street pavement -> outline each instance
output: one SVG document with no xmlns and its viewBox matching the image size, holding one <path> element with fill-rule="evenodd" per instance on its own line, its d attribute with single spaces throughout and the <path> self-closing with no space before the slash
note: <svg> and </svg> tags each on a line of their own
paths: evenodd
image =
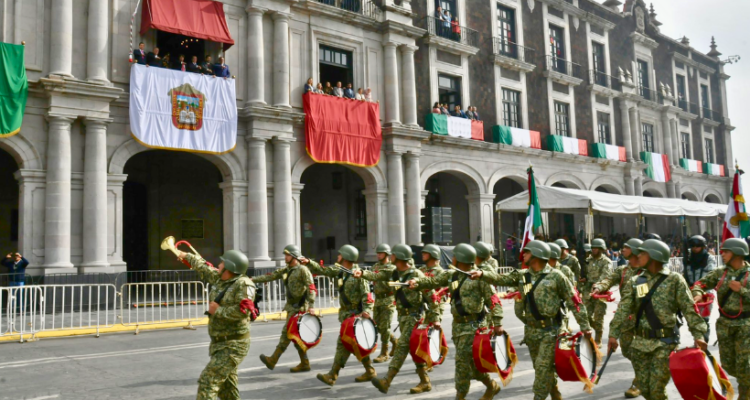
<svg viewBox="0 0 750 400">
<path fill-rule="evenodd" d="M 189 399 L 195 397 L 198 376 L 208 360 L 208 339 L 206 326 L 193 330 L 180 329 L 142 332 L 138 335 L 123 334 L 44 340 L 25 344 L 13 343 L 0 344 L 0 399 Z M 425 394 L 411 396 L 408 390 L 419 382 L 410 358 L 395 379 L 388 395 L 381 394 L 369 383 L 355 383 L 353 379 L 364 371 L 353 355 L 332 389 L 315 379 L 316 373 L 326 373 L 332 364 L 340 324 L 335 315 L 323 316 L 324 332 L 322 342 L 309 352 L 313 371 L 293 375 L 287 371 L 299 361 L 296 352 L 291 345 L 273 371 L 268 371 L 258 358 L 262 352 L 270 356 L 276 346 L 283 322 L 253 323 L 250 353 L 238 370 L 242 399 L 428 399 L 453 399 L 455 395 L 454 383 L 454 348 L 449 339 L 450 351 L 446 362 L 431 373 L 433 391 Z M 576 382 L 559 382 L 564 399 L 620 399 L 634 377 L 629 361 L 618 352 L 613 355 L 599 384 L 592 395 L 582 391 L 583 384 Z M 513 379 L 495 399 L 532 399 L 533 370 L 527 346 L 519 346 L 524 329 L 514 314 L 512 301 L 502 301 L 505 312 L 504 326 L 516 346 L 519 359 Z M 478 399 L 484 390 L 482 383 L 473 381 L 469 398 Z M 683 347 L 692 345 L 692 338 L 683 326 Z M 681 398 L 671 382 L 668 387 L 669 399 Z M 387 364 L 376 364 L 377 374 L 384 376 L 388 368 Z M 450 339 L 450 315 L 448 309 L 444 324 Z M 612 320 L 615 304 L 610 304 L 606 321 Z M 718 348 L 712 345 L 709 350 L 718 357 Z M 711 345 L 717 339 L 712 331 Z M 736 390 L 736 379 L 730 378 Z"/>
</svg>

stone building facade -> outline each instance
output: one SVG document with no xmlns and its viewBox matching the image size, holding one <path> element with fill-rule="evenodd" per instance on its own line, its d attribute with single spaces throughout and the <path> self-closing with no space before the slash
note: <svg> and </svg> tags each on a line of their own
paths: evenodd
<svg viewBox="0 0 750 400">
<path fill-rule="evenodd" d="M 520 216 L 497 218 L 493 204 L 526 188 L 526 165 L 533 162 L 539 184 L 623 194 L 681 198 L 726 203 L 730 179 L 688 172 L 672 164 L 673 180 L 665 184 L 647 180 L 639 155 L 646 127 L 652 131 L 654 152 L 668 154 L 673 164 L 683 157 L 726 165 L 727 176 L 732 174 L 731 124 L 727 112 L 724 65 L 714 47 L 707 54 L 659 33 L 657 17 L 641 0 L 595 2 L 588 0 L 378 0 L 222 0 L 234 45 L 224 53 L 236 80 L 239 123 L 237 148 L 223 155 L 177 153 L 146 148 L 130 137 L 128 104 L 129 54 L 134 44 L 169 46 L 172 39 L 154 31 L 138 36 L 142 10 L 137 0 L 0 0 L 0 42 L 25 43 L 30 95 L 21 133 L 0 140 L 0 252 L 19 250 L 31 263 L 31 273 L 90 272 L 178 268 L 172 257 L 158 248 L 166 235 L 187 238 L 206 258 L 215 259 L 227 248 L 245 251 L 256 268 L 281 264 L 285 245 L 298 242 L 308 256 L 329 260 L 341 244 L 353 243 L 369 261 L 378 242 L 420 244 L 422 208 L 436 206 L 453 208 L 453 241 L 489 240 L 497 243 L 516 230 Z M 315 164 L 305 151 L 301 88 L 309 76 L 316 81 L 348 78 L 356 87 L 370 88 L 380 104 L 383 138 L 380 164 L 371 168 Z M 627 148 L 627 163 L 491 143 L 491 126 L 505 125 L 503 89 L 517 93 L 518 127 L 539 131 L 543 138 L 556 131 L 556 105 L 567 104 L 568 134 L 596 144 L 606 114 L 609 143 Z M 478 108 L 485 124 L 485 142 L 435 135 L 422 129 L 425 115 L 442 94 Z M 438 4 L 451 9 L 460 20 L 461 34 L 447 37 L 432 18 Z M 571 216 L 559 216 L 551 224 L 559 230 L 576 228 L 579 221 Z M 216 43 L 200 42 L 200 51 L 218 56 L 222 50 Z M 607 230 L 629 229 L 629 220 L 606 220 Z"/>
</svg>

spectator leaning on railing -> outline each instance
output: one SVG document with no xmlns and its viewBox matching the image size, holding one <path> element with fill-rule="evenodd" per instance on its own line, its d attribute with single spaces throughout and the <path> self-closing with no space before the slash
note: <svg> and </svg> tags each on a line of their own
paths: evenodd
<svg viewBox="0 0 750 400">
<path fill-rule="evenodd" d="M 333 89 L 333 95 L 335 95 L 337 97 L 343 97 L 344 95 L 344 91 L 342 85 L 341 81 L 337 82 L 337 86 Z"/>
<path fill-rule="evenodd" d="M 206 55 L 204 61 L 204 62 L 201 66 L 202 71 L 204 75 L 215 76 L 213 69 L 213 64 L 210 55 Z"/>
<path fill-rule="evenodd" d="M 320 94 L 325 94 L 322 83 L 318 83 L 316 87 L 313 91 L 313 93 Z"/>
<path fill-rule="evenodd" d="M 197 62 L 197 56 L 193 55 L 190 63 L 188 63 L 186 68 L 188 73 L 189 72 L 195 73 L 199 73 L 203 72 L 201 67 Z"/>
<path fill-rule="evenodd" d="M 229 69 L 228 65 L 225 64 L 225 58 L 221 56 L 218 59 L 218 63 L 214 64 L 213 69 L 214 70 L 214 74 L 218 77 L 227 78 L 231 77 L 230 69 Z"/>
<path fill-rule="evenodd" d="M 145 45 L 143 42 L 139 42 L 139 47 L 133 50 L 133 62 L 144 65 L 146 65 L 146 58 Z"/>
<path fill-rule="evenodd" d="M 17 253 L 10 253 L 2 260 L 1 264 L 7 268 L 10 274 L 9 286 L 23 286 L 25 281 L 25 270 L 29 263 L 21 254 L 16 252 Z"/>
<path fill-rule="evenodd" d="M 172 68 L 176 70 L 186 71 L 186 66 L 187 64 L 185 60 L 185 56 L 182 54 L 180 54 L 178 59 L 174 64 Z"/>
<path fill-rule="evenodd" d="M 302 93 L 314 92 L 313 82 L 313 78 L 309 78 L 304 86 L 304 92 Z"/>
<path fill-rule="evenodd" d="M 344 95 L 343 97 L 350 99 L 355 99 L 355 94 L 354 92 L 352 83 L 348 83 L 347 87 L 344 90 Z"/>
<path fill-rule="evenodd" d="M 159 49 L 158 47 L 154 47 L 152 51 L 147 54 L 146 59 L 146 63 L 148 66 L 155 67 L 159 68 L 162 67 L 161 57 L 159 55 Z"/>
</svg>

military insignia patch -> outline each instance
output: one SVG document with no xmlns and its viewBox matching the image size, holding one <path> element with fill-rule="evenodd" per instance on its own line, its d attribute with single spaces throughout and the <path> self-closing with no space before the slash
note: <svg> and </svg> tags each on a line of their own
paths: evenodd
<svg viewBox="0 0 750 400">
<path fill-rule="evenodd" d="M 637 296 L 638 298 L 642 298 L 646 296 L 649 292 L 649 288 L 647 283 L 643 283 L 645 284 L 638 285 L 636 286 Z"/>
</svg>

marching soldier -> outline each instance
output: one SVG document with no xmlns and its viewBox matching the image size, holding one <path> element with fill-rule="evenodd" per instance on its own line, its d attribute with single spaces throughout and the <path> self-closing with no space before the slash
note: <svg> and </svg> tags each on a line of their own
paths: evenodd
<svg viewBox="0 0 750 400">
<path fill-rule="evenodd" d="M 427 278 L 413 279 L 408 282 L 411 288 L 432 289 L 443 287 L 448 287 L 451 294 L 451 311 L 453 316 L 452 337 L 456 350 L 455 375 L 454 379 L 457 392 L 456 399 L 463 400 L 469 392 L 471 379 L 479 380 L 486 386 L 486 390 L 480 400 L 491 400 L 502 389 L 487 373 L 481 374 L 476 370 L 473 357 L 473 344 L 475 332 L 480 328 L 493 327 L 495 334 L 499 335 L 503 332 L 502 323 L 503 311 L 499 298 L 490 284 L 469 279 L 468 272 L 477 270 L 474 264 L 476 259 L 476 251 L 470 244 L 460 243 L 453 250 L 453 262 L 458 270 L 452 270 L 433 278 Z"/>
<path fill-rule="evenodd" d="M 311 272 L 317 275 L 322 275 L 337 279 L 340 303 L 338 318 L 340 323 L 355 314 L 367 319 L 371 319 L 374 300 L 367 284 L 364 280 L 353 278 L 353 273 L 360 270 L 356 263 L 360 252 L 353 246 L 347 244 L 340 248 L 337 262 L 334 267 L 323 267 L 311 260 L 302 257 L 300 261 L 309 268 Z M 318 374 L 317 379 L 330 386 L 335 386 L 339 371 L 344 368 L 351 353 L 344 346 L 339 335 L 334 359 L 331 369 L 328 374 Z M 360 360 L 366 372 L 354 380 L 357 382 L 365 382 L 371 380 L 377 376 L 369 355 Z"/>
<path fill-rule="evenodd" d="M 688 245 L 690 248 L 690 254 L 682 258 L 687 261 L 684 264 L 683 275 L 689 287 L 693 287 L 695 283 L 717 268 L 717 263 L 715 258 L 709 255 L 706 246 L 706 239 L 700 235 L 695 235 L 688 240 Z M 709 341 L 710 331 L 709 317 L 704 317 L 707 327 L 707 331 L 704 338 L 707 342 Z M 712 309 L 712 305 L 709 305 L 709 314 Z"/>
<path fill-rule="evenodd" d="M 572 283 L 576 277 L 569 267 L 562 265 L 559 261 L 562 251 L 560 247 L 556 243 L 552 242 L 551 243 L 547 243 L 550 248 L 550 256 L 548 263 L 550 267 L 559 271 Z M 569 325 L 569 313 L 566 307 L 562 307 L 563 316 L 562 321 L 562 330 L 566 332 L 571 332 Z M 577 292 L 574 285 L 574 291 L 577 295 Z"/>
<path fill-rule="evenodd" d="M 556 339 L 562 323 L 561 305 L 564 301 L 567 308 L 572 311 L 584 334 L 588 338 L 592 337 L 586 311 L 571 282 L 558 270 L 552 268 L 547 262 L 550 257 L 550 247 L 542 241 L 531 240 L 522 251 L 523 262 L 530 267 L 524 272 L 516 270 L 507 274 L 499 275 L 482 271 L 472 272 L 472 279 L 480 279 L 493 285 L 517 287 L 523 298 L 522 303 L 525 308 L 525 318 L 521 321 L 525 323 L 524 339 L 529 349 L 535 371 L 535 378 L 533 386 L 534 400 L 545 400 L 549 394 L 553 400 L 562 400 L 555 376 L 555 353 Z"/>
<path fill-rule="evenodd" d="M 500 267 L 498 261 L 491 255 L 495 253 L 495 251 L 494 244 L 490 243 L 486 243 L 489 245 L 490 249 L 490 255 L 487 261 L 492 267 L 494 271 L 498 271 Z"/>
<path fill-rule="evenodd" d="M 373 286 L 373 291 L 375 296 L 375 300 L 373 312 L 373 321 L 376 325 L 381 338 L 382 343 L 381 354 L 372 361 L 375 363 L 381 363 L 386 361 L 390 358 L 388 352 L 390 343 L 396 346 L 395 340 L 391 334 L 391 324 L 394 312 L 397 310 L 394 304 L 395 299 L 394 294 L 394 288 L 388 286 L 387 282 L 382 282 L 376 281 Z M 391 247 L 387 244 L 381 244 L 376 247 L 378 262 L 373 265 L 373 272 L 377 274 L 382 271 L 392 273 L 396 268 L 391 262 L 390 258 L 391 254 Z"/>
<path fill-rule="evenodd" d="M 592 294 L 597 294 L 608 291 L 609 289 L 617 284 L 622 297 L 626 284 L 635 276 L 640 275 L 643 271 L 638 261 L 639 247 L 644 243 L 636 238 L 631 238 L 623 245 L 622 254 L 628 261 L 627 265 L 620 266 L 615 269 L 605 278 L 593 286 Z M 631 346 L 634 336 L 634 321 L 629 318 L 623 322 L 620 338 L 623 356 L 631 360 Z M 629 389 L 624 394 L 626 398 L 638 398 L 641 394 L 634 378 Z"/>
<path fill-rule="evenodd" d="M 299 247 L 295 245 L 287 245 L 284 250 L 286 266 L 276 270 L 270 274 L 253 278 L 254 283 L 264 283 L 282 279 L 286 288 L 287 298 L 284 310 L 287 314 L 286 322 L 282 328 L 279 342 L 272 356 L 260 355 L 260 359 L 269 370 L 273 370 L 280 357 L 288 347 L 291 341 L 287 334 L 289 320 L 299 312 L 307 312 L 312 310 L 315 298 L 315 288 L 312 275 L 306 266 L 301 265 L 299 261 L 302 257 Z M 291 373 L 310 371 L 310 363 L 305 349 L 294 343 L 300 359 L 300 364 L 290 369 Z"/>
<path fill-rule="evenodd" d="M 390 363 L 387 376 L 383 379 L 373 378 L 371 382 L 380 392 L 387 394 L 392 381 L 399 371 L 410 352 L 410 338 L 413 330 L 424 319 L 425 324 L 438 322 L 437 304 L 433 300 L 434 291 L 430 290 L 425 293 L 421 290 L 404 287 L 398 287 L 395 295 L 401 338 L 396 345 L 394 356 Z M 394 281 L 402 284 L 411 279 L 424 278 L 424 274 L 409 263 L 413 255 L 410 247 L 404 244 L 394 245 L 392 258 L 395 265 L 395 269 L 375 271 L 354 271 L 354 277 L 368 280 L 387 285 L 389 281 Z M 417 364 L 417 374 L 420 379 L 420 383 L 409 391 L 413 394 L 429 392 L 432 388 L 430 380 L 424 364 Z M 424 313 L 425 305 L 429 305 L 426 318 Z"/>
<path fill-rule="evenodd" d="M 562 252 L 559 261 L 561 264 L 567 266 L 574 274 L 575 278 L 572 282 L 576 287 L 581 277 L 581 266 L 579 261 L 577 257 L 570 254 L 570 250 L 566 240 L 562 239 L 557 239 L 554 243 L 560 247 Z"/>
<path fill-rule="evenodd" d="M 716 323 L 716 331 L 718 336 L 720 357 L 722 366 L 728 374 L 736 377 L 739 384 L 739 400 L 750 399 L 750 311 L 745 311 L 743 304 L 750 304 L 750 288 L 748 284 L 750 277 L 750 263 L 742 259 L 750 254 L 750 250 L 747 243 L 743 239 L 731 238 L 725 241 L 721 247 L 721 255 L 725 265 L 717 270 L 713 271 L 696 283 L 692 288 L 692 293 L 695 301 L 701 301 L 708 290 L 716 289 L 720 315 Z"/>
<path fill-rule="evenodd" d="M 481 241 L 477 241 L 473 246 L 477 254 L 477 258 L 475 264 L 479 269 L 484 270 L 491 272 L 497 272 L 497 267 L 493 265 L 491 261 L 490 261 L 493 248 L 491 244 Z"/>
<path fill-rule="evenodd" d="M 420 269 L 426 277 L 433 278 L 439 277 L 442 273 L 449 273 L 443 269 L 440 264 L 441 249 L 436 245 L 432 244 L 426 244 L 422 250 L 422 259 L 425 264 L 425 266 Z M 439 296 L 440 298 L 438 305 L 438 314 L 435 322 L 439 325 L 442 320 L 446 301 L 448 294 Z"/>
<path fill-rule="evenodd" d="M 211 285 L 209 296 L 210 302 L 208 311 L 209 317 L 208 331 L 211 341 L 209 348 L 210 360 L 198 379 L 197 400 L 210 399 L 240 399 L 238 384 L 237 368 L 246 356 L 250 345 L 250 321 L 257 317 L 258 311 L 254 304 L 256 288 L 252 280 L 245 275 L 249 265 L 247 257 L 239 251 L 229 250 L 220 257 L 222 261 L 216 270 L 208 266 L 205 260 L 194 255 L 179 251 L 178 258 L 189 262 L 193 270 L 197 272 L 200 280 Z"/>
<path fill-rule="evenodd" d="M 636 383 L 641 391 L 642 396 L 648 400 L 667 400 L 666 386 L 670 379 L 669 356 L 679 343 L 678 311 L 684 315 L 693 337 L 695 346 L 705 350 L 708 344 L 702 339 L 707 325 L 696 312 L 694 302 L 689 289 L 681 274 L 670 271 L 667 265 L 670 257 L 670 249 L 665 243 L 655 239 L 648 239 L 639 247 L 638 262 L 644 267 L 644 271 L 624 285 L 620 303 L 610 327 L 608 349 L 613 352 L 618 346 L 618 338 L 622 336 L 623 330 L 628 328 L 627 321 L 633 318 L 635 336 L 631 345 L 631 359 L 636 375 Z"/>
<path fill-rule="evenodd" d="M 606 252 L 606 245 L 604 240 L 597 238 L 592 241 L 591 248 L 592 255 L 587 261 L 585 277 L 581 277 L 582 288 L 581 292 L 588 315 L 590 324 L 596 333 L 595 340 L 596 344 L 601 348 L 601 343 L 603 331 L 604 315 L 605 315 L 607 306 L 605 302 L 598 299 L 594 299 L 590 295 L 594 284 L 609 275 L 612 263 L 610 259 L 603 254 Z"/>
</svg>

